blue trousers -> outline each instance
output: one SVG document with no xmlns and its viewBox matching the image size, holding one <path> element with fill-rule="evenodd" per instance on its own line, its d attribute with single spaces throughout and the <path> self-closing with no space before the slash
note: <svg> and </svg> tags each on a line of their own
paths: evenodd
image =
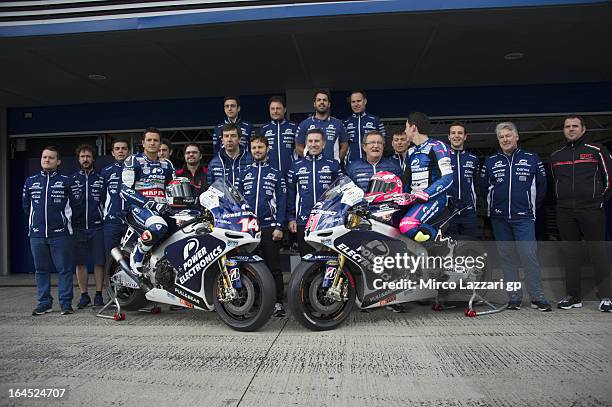
<svg viewBox="0 0 612 407">
<path fill-rule="evenodd" d="M 491 218 L 491 223 L 500 259 L 505 282 L 520 282 L 519 265 L 523 266 L 525 277 L 525 285 L 531 301 L 546 301 L 543 291 L 541 277 L 541 272 L 537 254 L 537 242 L 535 236 L 535 221 L 530 219 L 520 219 L 512 220 L 500 218 Z M 522 301 L 522 290 L 509 292 L 509 298 L 513 303 Z"/>
<path fill-rule="evenodd" d="M 71 306 L 73 297 L 72 249 L 73 243 L 72 236 L 57 236 L 59 237 L 42 238 L 30 237 L 30 243 L 35 269 L 35 277 L 38 294 L 38 306 L 43 307 L 52 306 L 53 299 L 51 295 L 51 280 L 50 273 L 52 263 L 58 273 L 58 296 L 61 307 L 66 307 Z"/>
<path fill-rule="evenodd" d="M 460 214 L 453 217 L 449 222 L 446 231 L 450 236 L 457 236 L 459 235 L 469 237 L 475 240 L 479 240 L 481 238 L 482 234 L 479 228 L 475 211 L 469 211 L 466 209 Z"/>
<path fill-rule="evenodd" d="M 119 246 L 122 238 L 126 231 L 127 225 L 119 221 L 106 221 L 104 224 L 104 253 L 106 257 L 109 255 L 112 248 Z"/>
</svg>

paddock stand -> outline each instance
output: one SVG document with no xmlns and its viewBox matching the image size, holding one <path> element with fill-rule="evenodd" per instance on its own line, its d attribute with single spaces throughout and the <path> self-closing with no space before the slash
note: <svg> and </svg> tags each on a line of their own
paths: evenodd
<svg viewBox="0 0 612 407">
<path fill-rule="evenodd" d="M 507 307 L 507 303 L 501 305 L 493 303 L 485 299 L 482 295 L 478 294 L 476 290 L 472 290 L 472 293 L 468 301 L 467 307 L 463 310 L 466 317 L 473 317 L 498 313 L 504 311 Z M 456 305 L 446 305 L 439 301 L 439 292 L 432 306 L 432 310 L 439 311 L 456 308 Z M 489 307 L 489 309 L 477 311 L 474 306 L 485 305 Z"/>
<path fill-rule="evenodd" d="M 108 302 L 100 309 L 96 315 L 98 317 L 108 319 L 112 319 L 115 321 L 122 321 L 126 319 L 126 313 L 121 311 L 121 307 L 117 298 L 117 286 L 113 284 L 113 288 L 111 296 Z M 108 315 L 104 314 L 105 310 L 113 308 L 117 311 L 112 315 Z"/>
</svg>

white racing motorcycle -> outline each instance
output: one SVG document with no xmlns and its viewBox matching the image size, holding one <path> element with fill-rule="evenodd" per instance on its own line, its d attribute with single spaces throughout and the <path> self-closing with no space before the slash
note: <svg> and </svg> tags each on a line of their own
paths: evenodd
<svg viewBox="0 0 612 407">
<path fill-rule="evenodd" d="M 304 326 L 312 330 L 328 330 L 339 326 L 348 316 L 355 305 L 362 309 L 374 308 L 433 298 L 437 298 L 438 290 L 436 286 L 416 288 L 409 288 L 408 281 L 452 283 L 481 281 L 486 271 L 486 265 L 482 264 L 466 267 L 451 268 L 444 266 L 436 268 L 422 267 L 416 269 L 377 269 L 380 259 L 406 253 L 415 259 L 419 257 L 426 258 L 432 255 L 449 257 L 466 256 L 478 257 L 484 254 L 484 247 L 478 242 L 444 237 L 443 230 L 448 220 L 461 211 L 455 211 L 432 224 L 439 230 L 436 238 L 431 242 L 421 244 L 403 236 L 390 220 L 395 213 L 401 215 L 401 208 L 392 204 L 372 205 L 363 204 L 364 192 L 346 176 L 340 176 L 321 197 L 311 212 L 305 230 L 305 240 L 318 251 L 303 257 L 301 262 L 292 273 L 288 289 L 289 304 L 296 319 Z M 480 297 L 473 290 L 466 316 L 476 316 L 472 301 Z M 498 312 L 497 306 L 485 301 L 495 310 L 481 313 Z"/>
<path fill-rule="evenodd" d="M 121 309 L 138 310 L 144 307 L 148 301 L 208 311 L 216 310 L 223 322 L 232 328 L 241 331 L 253 331 L 264 325 L 272 315 L 275 295 L 275 286 L 271 273 L 260 257 L 249 253 L 259 244 L 260 235 L 256 218 L 238 191 L 221 180 L 217 180 L 199 198 L 204 211 L 186 210 L 175 213 L 170 217 L 183 221 L 181 227 L 148 252 L 145 258 L 143 276 L 138 276 L 129 268 L 129 256 L 141 231 L 130 225 L 119 246 L 111 251 L 113 261 L 109 261 L 105 269 L 106 287 L 118 310 L 114 316 L 115 320 L 126 319 Z"/>
</svg>

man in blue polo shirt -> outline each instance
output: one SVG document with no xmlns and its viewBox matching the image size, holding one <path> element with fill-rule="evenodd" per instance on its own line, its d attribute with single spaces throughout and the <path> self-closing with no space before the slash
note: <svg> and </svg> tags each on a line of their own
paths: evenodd
<svg viewBox="0 0 612 407">
<path fill-rule="evenodd" d="M 348 150 L 348 136 L 342 122 L 330 115 L 331 102 L 329 93 L 325 90 L 317 90 L 314 95 L 313 100 L 313 104 L 315 111 L 312 115 L 300 123 L 297 130 L 296 137 L 296 151 L 299 156 L 305 156 L 306 133 L 313 128 L 323 130 L 325 142 L 325 147 L 323 151 L 323 157 L 327 159 L 332 159 L 340 162 L 344 160 Z"/>
<path fill-rule="evenodd" d="M 361 90 L 354 90 L 350 96 L 350 103 L 353 114 L 343 121 L 348 136 L 349 146 L 349 150 L 347 158 L 347 162 L 358 160 L 364 158 L 365 154 L 362 148 L 366 135 L 375 130 L 379 132 L 385 141 L 387 137 L 384 126 L 379 118 L 366 112 L 367 100 L 365 91 Z"/>
</svg>

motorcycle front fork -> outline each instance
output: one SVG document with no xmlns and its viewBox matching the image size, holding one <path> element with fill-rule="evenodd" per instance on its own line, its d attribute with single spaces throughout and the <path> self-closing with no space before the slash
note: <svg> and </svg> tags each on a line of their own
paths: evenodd
<svg viewBox="0 0 612 407">
<path fill-rule="evenodd" d="M 325 265 L 325 273 L 322 287 L 328 289 L 325 295 L 328 298 L 335 301 L 346 301 L 348 297 L 346 290 L 345 277 L 341 276 L 345 261 L 345 255 L 340 254 L 337 261 L 335 260 L 328 260 Z"/>
<path fill-rule="evenodd" d="M 228 260 L 224 254 L 219 260 L 219 266 L 221 269 L 221 284 L 218 285 L 220 290 L 218 298 L 220 302 L 229 302 L 239 298 L 238 289 L 242 288 L 242 283 L 240 279 L 240 273 L 238 261 L 232 259 Z"/>
</svg>

